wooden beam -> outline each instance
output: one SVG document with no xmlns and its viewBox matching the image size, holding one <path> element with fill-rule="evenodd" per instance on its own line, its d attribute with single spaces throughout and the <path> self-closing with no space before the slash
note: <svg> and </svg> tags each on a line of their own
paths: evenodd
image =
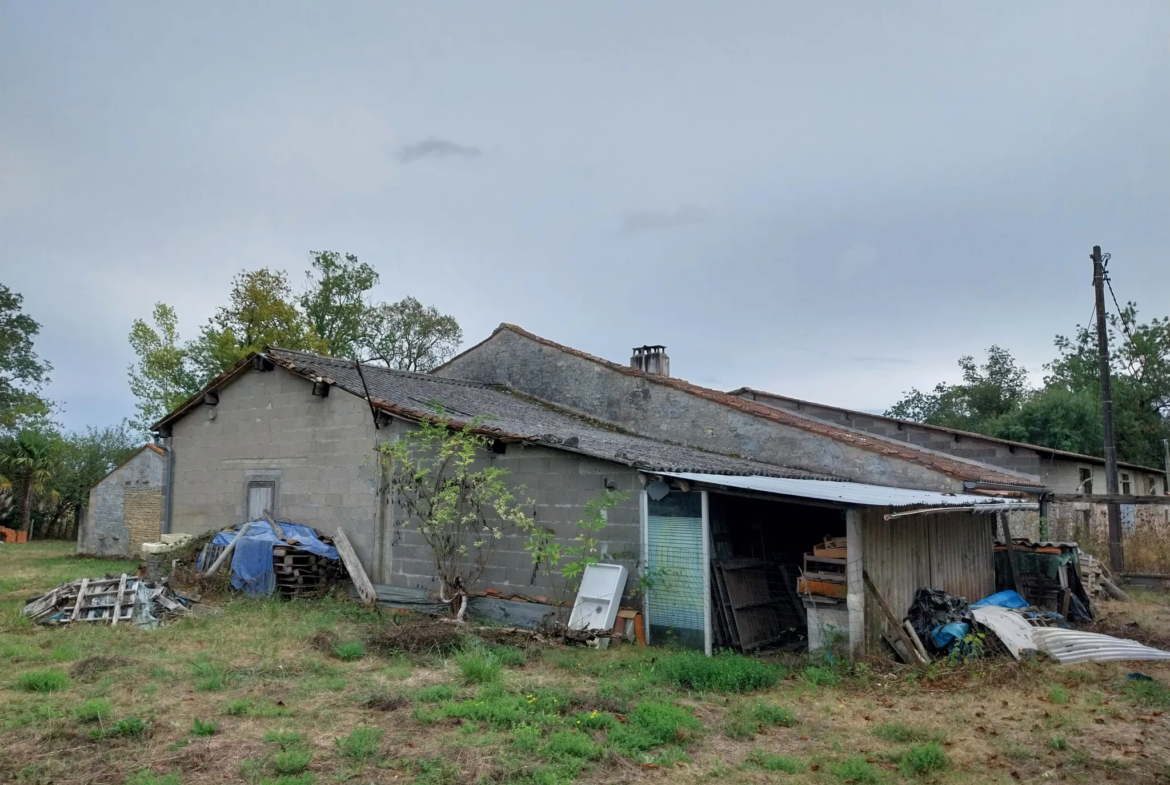
<svg viewBox="0 0 1170 785">
<path fill-rule="evenodd" d="M 238 542 L 247 532 L 250 528 L 252 522 L 247 522 L 241 528 L 212 565 L 205 573 L 207 575 L 212 575 L 216 573 L 221 566 L 234 550 Z"/>
<path fill-rule="evenodd" d="M 334 544 L 338 551 L 342 561 L 364 604 L 373 605 L 377 603 L 377 595 L 347 537 L 340 527 L 333 536 Z"/>
<path fill-rule="evenodd" d="M 1001 514 L 997 516 L 1002 526 L 1008 558 L 1010 575 L 1014 589 L 1021 597 L 1023 596 L 1022 585 L 1020 579 L 1016 553 L 1007 516 Z"/>
<path fill-rule="evenodd" d="M 1159 505 L 1170 506 L 1170 496 L 1160 495 L 1094 494 L 1090 495 L 1082 494 L 1058 493 L 1053 495 L 1052 500 L 1058 502 L 1073 502 L 1101 504 L 1115 503 L 1120 504 L 1145 505 Z"/>
<path fill-rule="evenodd" d="M 891 628 L 891 632 L 902 642 L 913 658 L 917 659 L 920 663 L 925 664 L 926 660 L 919 654 L 918 650 L 906 634 L 899 621 L 874 583 L 866 570 L 863 570 L 863 579 L 867 587 L 873 595 L 879 607 Z"/>
<path fill-rule="evenodd" d="M 123 595 L 125 591 L 127 576 L 124 572 L 121 576 L 115 600 L 112 625 L 116 625 L 120 619 Z"/>
<path fill-rule="evenodd" d="M 84 603 L 86 591 L 89 583 L 89 578 L 84 578 L 81 583 L 71 618 L 71 621 L 77 620 Z"/>
</svg>

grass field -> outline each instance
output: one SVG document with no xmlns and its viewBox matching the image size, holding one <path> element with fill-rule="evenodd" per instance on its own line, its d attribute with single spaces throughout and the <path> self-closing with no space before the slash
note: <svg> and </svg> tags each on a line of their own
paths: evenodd
<svg viewBox="0 0 1170 785">
<path fill-rule="evenodd" d="M 228 598 L 201 606 L 194 616 L 150 632 L 131 627 L 34 628 L 18 612 L 25 599 L 66 580 L 134 569 L 133 563 L 73 559 L 66 543 L 0 546 L 0 782 L 189 785 L 197 783 L 569 783 L 756 783 L 1170 782 L 1170 665 L 1148 663 L 1069 666 L 1001 660 L 912 668 L 876 660 L 855 665 L 804 658 L 699 657 L 686 652 L 625 646 L 602 652 L 578 648 L 520 648 L 451 635 L 452 625 L 412 622 L 394 614 L 370 612 L 340 600 L 286 602 Z M 1150 634 L 1170 633 L 1170 599 L 1144 593 L 1137 602 L 1102 606 L 1112 625 L 1135 619 Z M 1136 669 L 1155 681 L 1126 679 Z"/>
</svg>

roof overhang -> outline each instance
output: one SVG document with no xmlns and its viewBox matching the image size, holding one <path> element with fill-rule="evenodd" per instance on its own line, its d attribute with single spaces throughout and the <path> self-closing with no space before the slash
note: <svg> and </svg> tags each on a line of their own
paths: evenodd
<svg viewBox="0 0 1170 785">
<path fill-rule="evenodd" d="M 954 494 L 840 481 L 793 479 L 759 476 L 738 476 L 686 473 L 654 472 L 659 474 L 703 485 L 799 499 L 806 499 L 836 504 L 844 507 L 921 508 L 937 509 L 960 508 L 978 512 L 995 512 L 1009 510 L 1033 510 L 1039 507 L 1034 500 L 972 494 Z"/>
</svg>

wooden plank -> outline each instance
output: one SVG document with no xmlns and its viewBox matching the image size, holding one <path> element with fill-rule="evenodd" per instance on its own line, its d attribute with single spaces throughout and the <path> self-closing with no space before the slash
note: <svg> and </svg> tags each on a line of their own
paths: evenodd
<svg viewBox="0 0 1170 785">
<path fill-rule="evenodd" d="M 338 551 L 342 561 L 364 604 L 372 605 L 377 603 L 377 595 L 346 535 L 342 529 L 338 528 L 334 536 L 334 544 Z"/>
<path fill-rule="evenodd" d="M 874 597 L 879 607 L 892 629 L 892 633 L 901 641 L 914 658 L 925 664 L 925 660 L 918 655 L 918 651 L 903 630 L 901 624 L 888 605 L 869 575 L 868 571 L 863 570 L 863 579 L 867 587 Z"/>
<path fill-rule="evenodd" d="M 1011 579 L 1015 590 L 1020 596 L 1024 596 L 1017 560 L 1015 546 L 1013 542 L 1007 515 L 997 514 L 1002 526 L 1008 555 L 1009 569 Z"/>
<path fill-rule="evenodd" d="M 815 557 L 846 560 L 848 555 L 847 548 L 831 548 L 820 546 L 814 546 L 813 552 Z"/>
<path fill-rule="evenodd" d="M 120 619 L 123 595 L 125 591 L 127 574 L 123 573 L 120 579 L 114 606 L 112 625 L 116 625 Z"/>
<path fill-rule="evenodd" d="M 264 510 L 264 519 L 272 528 L 277 537 L 281 540 L 285 540 L 285 536 L 281 527 L 276 523 L 268 510 Z"/>
<path fill-rule="evenodd" d="M 89 578 L 84 578 L 81 583 L 70 621 L 77 620 L 80 612 L 84 604 L 84 599 L 89 582 Z"/>
<path fill-rule="evenodd" d="M 924 646 L 913 627 L 907 619 L 903 623 L 903 629 L 915 648 L 917 652 L 926 662 L 930 662 L 932 658 L 926 650 Z"/>
<path fill-rule="evenodd" d="M 251 526 L 251 522 L 246 522 L 240 529 L 232 540 L 219 555 L 211 567 L 205 574 L 212 575 L 218 570 L 223 563 L 234 550 L 239 540 L 247 533 Z"/>
<path fill-rule="evenodd" d="M 804 577 L 800 577 L 797 582 L 797 591 L 802 594 L 812 594 L 838 598 L 846 598 L 848 593 L 848 588 L 846 583 L 842 582 L 832 582 L 812 580 Z"/>
</svg>

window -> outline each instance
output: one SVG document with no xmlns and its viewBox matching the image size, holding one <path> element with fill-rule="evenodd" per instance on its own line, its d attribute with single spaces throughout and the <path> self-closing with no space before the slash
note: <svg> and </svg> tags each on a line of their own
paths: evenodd
<svg viewBox="0 0 1170 785">
<path fill-rule="evenodd" d="M 1122 494 L 1128 495 L 1132 493 L 1132 487 L 1129 473 L 1121 473 L 1121 490 Z"/>
<path fill-rule="evenodd" d="M 1079 475 L 1080 481 L 1078 489 L 1079 492 L 1084 494 L 1091 495 L 1092 493 L 1092 470 L 1089 468 L 1081 467 L 1079 470 Z"/>
<path fill-rule="evenodd" d="M 247 514 L 246 521 L 264 520 L 266 513 L 275 517 L 275 481 L 254 481 L 248 483 L 247 492 Z"/>
</svg>

